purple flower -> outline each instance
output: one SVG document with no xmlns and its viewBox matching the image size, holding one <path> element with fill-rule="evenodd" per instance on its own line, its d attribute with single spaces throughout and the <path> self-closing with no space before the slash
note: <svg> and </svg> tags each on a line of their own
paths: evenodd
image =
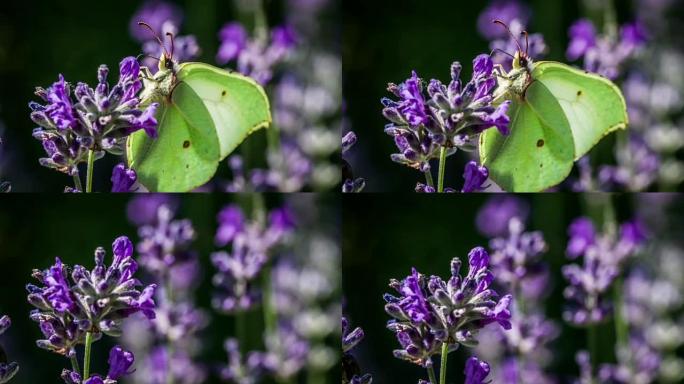
<svg viewBox="0 0 684 384">
<path fill-rule="evenodd" d="M 299 191 L 310 181 L 313 170 L 312 160 L 302 152 L 301 148 L 296 143 L 288 141 L 283 141 L 279 151 L 269 151 L 267 155 L 268 169 L 253 169 L 250 173 L 249 178 L 252 185 L 257 191 L 269 191 L 292 192 Z"/>
<path fill-rule="evenodd" d="M 192 243 L 197 236 L 190 220 L 173 220 L 173 211 L 165 205 L 160 205 L 157 211 L 157 221 L 152 225 L 146 225 L 139 228 L 138 233 L 141 239 L 138 245 L 137 250 L 140 255 L 140 264 L 148 271 L 158 277 L 168 275 L 171 269 L 193 259 L 197 256 L 191 248 Z"/>
<path fill-rule="evenodd" d="M 485 380 L 489 374 L 490 370 L 490 367 L 488 363 L 479 360 L 475 357 L 471 357 L 466 361 L 465 374 L 465 380 L 464 384 L 481 384 L 485 383 Z"/>
<path fill-rule="evenodd" d="M 122 377 L 131 373 L 129 370 L 132 366 L 134 362 L 134 357 L 132 353 L 123 349 L 122 347 L 117 345 L 110 350 L 109 359 L 108 357 L 109 370 L 106 378 L 112 380 L 117 380 Z"/>
<path fill-rule="evenodd" d="M 30 103 L 31 119 L 40 126 L 33 131 L 33 136 L 41 141 L 48 157 L 40 159 L 41 165 L 72 175 L 78 174 L 78 164 L 84 161 L 89 149 L 97 152 L 96 158 L 102 157 L 104 151 L 121 155 L 128 135 L 138 130 L 144 129 L 150 137 L 156 137 L 156 128 L 157 122 L 154 116 L 158 104 L 153 103 L 143 109 L 137 96 L 143 85 L 139 77 L 139 65 L 134 57 L 126 57 L 120 64 L 120 75 L 118 83 L 110 89 L 107 82 L 108 68 L 102 64 L 98 70 L 98 84 L 94 90 L 84 83 L 78 83 L 71 93 L 71 87 L 62 77 L 48 89 L 37 88 L 36 94 L 48 103 L 44 106 L 34 102 Z"/>
<path fill-rule="evenodd" d="M 111 179 L 112 183 L 112 192 L 131 192 L 131 188 L 135 183 L 137 179 L 137 173 L 132 169 L 127 169 L 124 163 L 120 163 L 115 166 L 113 170 Z"/>
<path fill-rule="evenodd" d="M 488 169 L 484 166 L 479 166 L 476 161 L 471 161 L 466 164 L 464 172 L 464 185 L 461 192 L 466 193 L 478 191 L 485 189 L 488 186 L 484 186 L 489 174 Z"/>
<path fill-rule="evenodd" d="M 432 186 L 427 185 L 419 182 L 420 183 L 417 183 L 415 188 L 415 192 L 420 193 L 437 193 L 436 189 Z M 456 190 L 452 188 L 446 187 L 445 187 L 443 192 L 446 193 L 456 193 Z"/>
<path fill-rule="evenodd" d="M 424 172 L 430 169 L 429 161 L 436 156 L 438 149 L 442 146 L 448 148 L 447 156 L 453 154 L 457 148 L 472 148 L 477 135 L 487 128 L 495 127 L 504 134 L 508 133 L 509 120 L 507 112 L 510 103 L 506 101 L 496 106 L 492 105 L 494 92 L 497 83 L 493 71 L 493 63 L 489 55 L 478 55 L 473 62 L 473 77 L 464 87 L 460 79 L 461 65 L 457 62 L 453 63 L 451 69 L 451 81 L 447 87 L 438 80 L 431 80 L 424 92 L 423 82 L 414 71 L 411 77 L 401 85 L 389 84 L 388 90 L 400 99 L 396 101 L 386 98 L 382 99 L 384 117 L 390 121 L 384 130 L 388 135 L 393 136 L 399 152 L 391 156 L 393 161 L 404 164 Z"/>
<path fill-rule="evenodd" d="M 244 362 L 240 350 L 237 339 L 230 338 L 225 341 L 224 348 L 228 355 L 228 364 L 220 369 L 220 375 L 221 379 L 231 381 L 240 384 L 255 384 L 263 374 L 264 369 L 261 359 L 261 353 L 257 352 L 250 352 Z"/>
<path fill-rule="evenodd" d="M 359 327 L 354 328 L 352 331 L 349 331 L 349 323 L 346 317 L 343 316 L 341 321 L 342 325 L 342 340 L 343 352 L 346 353 L 352 349 L 363 339 L 364 335 L 363 330 Z"/>
<path fill-rule="evenodd" d="M 581 217 L 574 220 L 570 225 L 568 229 L 568 234 L 570 237 L 566 251 L 567 254 L 572 260 L 585 253 L 587 249 L 595 243 L 596 232 L 593 224 L 591 220 L 585 217 Z"/>
<path fill-rule="evenodd" d="M 293 230 L 293 220 L 290 213 L 284 210 L 275 210 L 270 212 L 268 225 L 257 221 L 251 222 L 244 221 L 244 215 L 236 205 L 225 207 L 218 216 L 219 226 L 216 236 L 217 246 L 230 246 L 230 251 L 221 251 L 211 254 L 211 259 L 218 272 L 214 275 L 213 283 L 217 288 L 217 293 L 212 301 L 214 307 L 222 312 L 231 313 L 248 310 L 259 303 L 260 293 L 255 280 L 269 259 L 269 255 L 275 247 L 283 243 Z"/>
<path fill-rule="evenodd" d="M 530 16 L 530 11 L 528 7 L 515 0 L 495 0 L 490 3 L 480 14 L 477 21 L 478 31 L 485 39 L 490 40 L 501 38 L 508 38 L 507 32 L 499 26 L 493 24 L 493 20 L 498 19 L 509 25 L 515 20 L 519 21 L 522 24 L 527 24 Z"/>
<path fill-rule="evenodd" d="M 137 23 L 141 21 L 150 25 L 154 32 L 160 36 L 164 36 L 162 27 L 165 23 L 169 23 L 173 25 L 180 25 L 183 19 L 183 15 L 181 9 L 174 4 L 158 0 L 153 0 L 144 2 L 133 16 L 130 21 L 129 29 L 131 36 L 140 42 L 145 42 L 152 39 L 152 34 L 146 29 L 142 28 Z"/>
<path fill-rule="evenodd" d="M 522 199 L 509 195 L 491 197 L 484 206 L 479 211 L 476 218 L 476 225 L 479 232 L 491 238 L 498 237 L 502 237 L 508 235 L 509 223 L 512 218 L 517 217 L 521 222 L 525 222 L 529 214 L 529 205 Z"/>
<path fill-rule="evenodd" d="M 164 205 L 174 214 L 178 206 L 178 201 L 176 197 L 170 194 L 156 193 L 158 194 L 149 194 L 139 195 L 132 198 L 127 207 L 127 217 L 133 224 L 137 226 L 154 225 L 158 219 L 158 211 L 160 206 Z"/>
<path fill-rule="evenodd" d="M 587 19 L 580 19 L 573 24 L 569 29 L 570 41 L 566 52 L 566 56 L 569 60 L 573 61 L 585 55 L 588 50 L 596 45 L 596 31 L 592 22 Z"/>
<path fill-rule="evenodd" d="M 614 187 L 618 186 L 630 191 L 642 191 L 646 189 L 656 181 L 661 167 L 661 163 L 660 156 L 648 146 L 644 139 L 637 134 L 630 135 L 628 145 L 616 148 L 616 157 L 617 165 L 603 165 L 599 170 L 598 178 L 601 184 L 610 187 Z"/>
<path fill-rule="evenodd" d="M 490 241 L 490 247 L 492 251 L 492 268 L 497 282 L 512 292 L 519 288 L 518 293 L 529 299 L 537 300 L 546 293 L 548 293 L 548 267 L 542 260 L 542 256 L 546 250 L 546 245 L 543 235 L 540 231 L 525 232 L 525 226 L 519 218 L 514 217 L 509 220 L 509 228 L 507 237 L 495 238 Z"/>
<path fill-rule="evenodd" d="M 365 186 L 365 180 L 361 178 L 354 178 L 351 167 L 347 161 L 343 158 L 343 175 L 344 179 L 342 189 L 342 193 L 360 193 Z M 357 141 L 357 136 L 353 131 L 349 131 L 342 137 L 342 156 L 344 156 Z"/>
<path fill-rule="evenodd" d="M 242 51 L 246 48 L 248 38 L 247 33 L 242 24 L 236 22 L 232 22 L 224 25 L 219 32 L 219 38 L 222 42 L 216 57 L 217 62 L 226 63 L 237 58 Z"/>
<path fill-rule="evenodd" d="M 394 318 L 388 324 L 388 328 L 395 333 L 403 349 L 395 351 L 395 356 L 425 366 L 431 364 L 430 357 L 434 353 L 434 345 L 447 341 L 454 350 L 459 344 L 475 345 L 478 330 L 491 323 L 497 323 L 506 330 L 511 328 L 509 307 L 512 296 L 507 295 L 496 301 L 497 294 L 490 286 L 494 278 L 489 269 L 489 256 L 483 248 L 477 246 L 469 254 L 469 270 L 465 278 L 459 275 L 461 263 L 457 257 L 451 261 L 451 278 L 446 282 L 436 276 L 428 278 L 418 273 L 414 268 L 411 275 L 400 281 L 394 279 L 390 280 L 390 286 L 402 296 L 398 297 L 385 293 L 385 311 Z"/>
<path fill-rule="evenodd" d="M 267 84 L 272 79 L 274 68 L 288 57 L 296 46 L 297 38 L 291 26 L 277 26 L 272 29 L 271 35 L 267 42 L 259 38 L 249 39 L 243 26 L 235 22 L 225 24 L 219 33 L 219 38 L 221 42 L 216 59 L 219 64 L 226 64 L 231 61 L 237 60 L 237 68 L 240 73 L 251 77 L 261 84 Z"/>
<path fill-rule="evenodd" d="M 584 57 L 584 68 L 589 71 L 597 73 L 612 79 L 617 78 L 624 62 L 634 56 L 645 44 L 647 37 L 643 26 L 637 23 L 622 25 L 620 32 L 620 36 L 598 35 L 593 24 L 588 19 L 580 19 L 573 24 L 569 30 L 570 43 L 566 52 L 568 60 L 575 60 Z"/>
<path fill-rule="evenodd" d="M 105 250 L 100 247 L 95 250 L 95 267 L 90 271 L 79 265 L 74 266 L 71 275 L 67 274 L 67 267 L 57 257 L 55 265 L 44 271 L 34 270 L 33 275 L 43 286 L 27 285 L 29 303 L 37 308 L 31 314 L 31 319 L 38 322 L 41 330 L 46 338 L 37 342 L 39 347 L 64 355 L 72 353 L 74 345 L 84 342 L 86 332 L 94 332 L 96 339 L 102 336 L 100 332 L 117 337 L 120 333 L 123 319 L 140 311 L 149 319 L 155 318 L 153 295 L 156 285 L 150 285 L 140 291 L 135 287 L 141 283 L 134 277 L 138 265 L 132 258 L 133 247 L 129 239 L 123 236 L 115 240 L 112 247 L 114 255 L 111 266 L 104 265 Z"/>
<path fill-rule="evenodd" d="M 10 381 L 15 375 L 19 369 L 19 365 L 15 362 L 7 362 L 5 356 L 3 356 L 3 361 L 0 362 L 0 384 L 6 383 Z M 6 315 L 0 318 L 0 336 L 11 326 L 11 319 Z M 2 350 L 1 346 L 0 350 Z"/>
</svg>

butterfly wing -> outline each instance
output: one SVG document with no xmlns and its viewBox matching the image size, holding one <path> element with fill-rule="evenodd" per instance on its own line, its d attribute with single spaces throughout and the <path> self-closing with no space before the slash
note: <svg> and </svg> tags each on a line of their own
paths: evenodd
<svg viewBox="0 0 684 384">
<path fill-rule="evenodd" d="M 550 92 L 560 105 L 569 123 L 573 136 L 575 148 L 575 161 L 583 156 L 606 135 L 616 130 L 626 128 L 628 121 L 628 117 L 624 98 L 618 87 L 606 78 L 593 74 L 556 62 L 540 62 L 535 65 L 532 75 L 536 82 L 541 82 Z"/>
<path fill-rule="evenodd" d="M 271 122 L 270 108 L 268 99 L 262 87 L 251 78 L 226 71 L 203 63 L 183 63 L 178 73 L 178 80 L 186 84 L 193 89 L 203 102 L 214 123 L 220 146 L 220 156 L 221 160 L 229 154 L 250 134 L 261 128 L 267 127 Z"/>
<path fill-rule="evenodd" d="M 511 119 L 509 135 L 505 136 L 495 129 L 487 129 L 481 134 L 479 146 L 481 163 L 489 168 L 491 179 L 505 190 L 513 192 L 535 192 L 544 190 L 562 182 L 571 171 L 574 157 L 574 146 L 569 124 L 561 107 L 542 83 L 532 82 L 526 91 L 525 99 L 519 98 L 513 102 L 508 112 Z"/>
<path fill-rule="evenodd" d="M 149 190 L 155 192 L 186 192 L 205 184 L 213 177 L 218 166 L 220 151 L 219 142 L 213 120 L 203 101 L 189 85 L 179 82 L 174 89 L 170 101 L 162 103 L 157 112 L 159 134 L 156 139 L 150 139 L 143 131 L 139 131 L 130 136 L 127 143 L 127 154 L 129 166 L 133 167 L 137 173 L 139 181 Z"/>
</svg>

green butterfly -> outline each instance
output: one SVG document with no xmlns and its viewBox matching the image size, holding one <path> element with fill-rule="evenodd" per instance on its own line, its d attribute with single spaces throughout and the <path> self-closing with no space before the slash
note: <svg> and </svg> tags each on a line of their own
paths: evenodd
<svg viewBox="0 0 684 384">
<path fill-rule="evenodd" d="M 562 182 L 569 174 L 575 161 L 582 157 L 605 136 L 616 130 L 627 128 L 628 118 L 624 97 L 618 87 L 606 78 L 559 63 L 546 61 L 534 63 L 518 44 L 518 50 L 513 58 L 513 68 L 506 74 L 501 67 L 497 68 L 498 85 L 495 98 L 512 100 L 508 113 L 510 120 L 510 135 L 504 136 L 494 129 L 485 130 L 480 137 L 479 147 L 481 163 L 489 168 L 490 178 L 505 190 L 516 192 L 533 192 L 545 190 Z"/>
<path fill-rule="evenodd" d="M 261 128 L 269 127 L 271 120 L 269 101 L 262 87 L 251 78 L 227 71 L 202 63 L 187 63 L 179 64 L 173 60 L 173 36 L 171 36 L 172 47 L 170 53 L 164 49 L 159 62 L 159 71 L 153 76 L 146 67 L 142 67 L 144 87 L 140 97 L 144 104 L 155 102 L 161 103 L 156 114 L 158 124 L 158 136 L 155 140 L 139 132 L 132 134 L 127 141 L 127 164 L 136 171 L 140 182 L 150 191 L 171 192 L 186 192 L 205 184 L 213 177 L 220 162 L 229 154 L 250 134 Z M 158 36 L 157 41 L 164 47 Z"/>
</svg>

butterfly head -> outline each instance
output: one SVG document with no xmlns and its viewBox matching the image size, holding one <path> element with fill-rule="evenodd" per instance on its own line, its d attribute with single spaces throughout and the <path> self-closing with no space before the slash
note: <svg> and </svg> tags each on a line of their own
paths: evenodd
<svg viewBox="0 0 684 384">
<path fill-rule="evenodd" d="M 170 44 L 171 50 L 167 50 L 166 46 L 160 37 L 148 23 L 141 21 L 137 24 L 148 29 L 149 29 L 155 39 L 159 45 L 162 51 L 160 58 L 158 59 L 159 63 L 158 67 L 160 71 L 171 71 L 174 73 L 176 73 L 178 69 L 178 63 L 173 57 L 175 49 L 174 42 L 174 36 L 172 32 L 168 32 L 164 35 L 170 39 Z"/>
<path fill-rule="evenodd" d="M 508 26 L 502 21 L 497 19 L 492 22 L 503 26 L 509 34 L 512 39 L 516 44 L 517 48 L 515 55 L 499 50 L 502 52 L 513 58 L 512 65 L 512 69 L 526 69 L 531 72 L 533 60 L 531 58 L 528 53 L 529 49 L 529 45 L 528 32 L 523 30 L 521 34 L 525 37 L 525 49 L 523 50 L 519 40 L 513 34 Z"/>
</svg>

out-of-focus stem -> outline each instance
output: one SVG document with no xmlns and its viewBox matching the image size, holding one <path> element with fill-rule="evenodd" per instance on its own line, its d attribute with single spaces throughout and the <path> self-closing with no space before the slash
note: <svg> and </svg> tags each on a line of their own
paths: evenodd
<svg viewBox="0 0 684 384">
<path fill-rule="evenodd" d="M 77 354 L 76 356 L 75 350 L 73 350 L 70 357 L 71 362 L 72 366 L 72 370 L 80 375 L 80 371 L 79 364 L 77 358 Z"/>
<path fill-rule="evenodd" d="M 431 364 L 427 369 L 428 373 L 428 377 L 431 384 L 437 384 L 437 381 L 436 376 L 434 370 L 434 368 Z"/>
</svg>

